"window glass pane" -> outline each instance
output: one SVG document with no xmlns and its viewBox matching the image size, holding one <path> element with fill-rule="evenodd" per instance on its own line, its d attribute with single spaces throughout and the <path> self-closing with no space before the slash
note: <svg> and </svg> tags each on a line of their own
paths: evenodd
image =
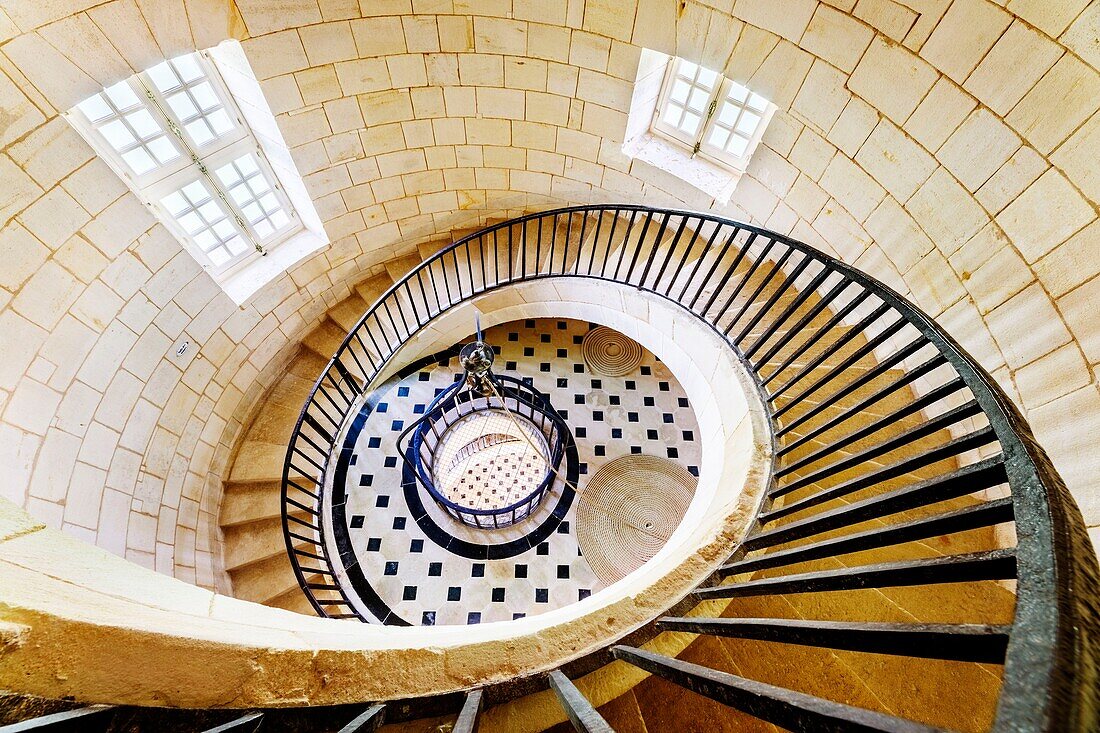
<svg viewBox="0 0 1100 733">
<path fill-rule="evenodd" d="M 190 90 L 194 99 L 201 110 L 208 111 L 220 105 L 220 101 L 214 91 L 209 81 L 205 81 Z"/>
<path fill-rule="evenodd" d="M 197 60 L 197 54 L 192 53 L 172 59 L 172 63 L 181 77 L 186 82 L 191 82 L 205 76 Z"/>
<path fill-rule="evenodd" d="M 248 185 L 254 194 L 258 196 L 270 190 L 270 184 L 265 176 L 255 176 L 249 180 Z"/>
<path fill-rule="evenodd" d="M 745 111 L 738 122 L 736 130 L 750 136 L 754 133 L 760 120 L 759 116 L 750 112 Z"/>
<path fill-rule="evenodd" d="M 153 159 L 145 149 L 140 146 L 122 154 L 122 158 L 136 175 L 142 175 L 156 168 L 158 164 Z"/>
<path fill-rule="evenodd" d="M 229 189 L 229 194 L 261 241 L 273 235 L 289 223 L 289 217 L 285 211 L 282 203 L 274 191 L 274 183 L 267 173 L 261 169 L 255 156 L 251 153 L 247 153 L 234 159 L 231 163 L 217 169 L 215 173 L 221 183 Z"/>
<path fill-rule="evenodd" d="M 163 198 L 162 203 L 169 213 L 175 216 L 181 213 L 189 207 L 188 202 L 180 192 L 176 191 Z"/>
<path fill-rule="evenodd" d="M 194 181 L 181 189 L 182 193 L 187 197 L 192 204 L 198 204 L 210 198 L 210 194 L 204 184 L 200 181 Z"/>
<path fill-rule="evenodd" d="M 693 79 L 699 67 L 691 62 L 685 60 L 681 60 L 677 73 Z"/>
<path fill-rule="evenodd" d="M 197 120 L 189 124 L 185 128 L 191 137 L 198 146 L 204 145 L 214 139 L 214 135 L 204 120 Z"/>
<path fill-rule="evenodd" d="M 745 154 L 749 140 L 734 134 L 727 145 L 728 152 L 733 155 L 739 157 Z"/>
<path fill-rule="evenodd" d="M 717 120 L 724 125 L 731 128 L 735 122 L 740 111 L 739 108 L 725 101 L 722 106 Z"/>
<path fill-rule="evenodd" d="M 226 207 L 204 180 L 198 179 L 163 197 L 160 202 L 198 248 L 204 253 L 215 266 L 221 266 L 230 262 L 237 256 L 248 251 L 249 247 Z"/>
<path fill-rule="evenodd" d="M 741 85 L 735 82 L 732 82 L 728 93 L 727 98 L 740 103 L 744 103 L 749 93 L 748 89 Z"/>
<path fill-rule="evenodd" d="M 180 153 L 177 149 L 172 141 L 166 136 L 163 135 L 148 142 L 145 147 L 147 147 L 161 164 L 170 162 L 180 157 Z"/>
<path fill-rule="evenodd" d="M 141 109 L 136 112 L 127 115 L 126 120 L 133 131 L 142 139 L 146 139 L 162 131 L 162 128 L 149 112 L 147 109 Z"/>
<path fill-rule="evenodd" d="M 717 72 L 701 67 L 700 67 L 696 82 L 709 90 L 713 90 L 715 82 L 717 78 Z"/>
<path fill-rule="evenodd" d="M 680 126 L 682 130 L 690 135 L 694 135 L 698 132 L 701 116 L 689 111 L 685 115 L 683 120 Z"/>
<path fill-rule="evenodd" d="M 77 105 L 78 109 L 92 122 L 96 122 L 110 116 L 113 112 L 113 110 L 104 98 L 102 94 L 95 94 Z"/>
<path fill-rule="evenodd" d="M 673 84 L 670 95 L 671 99 L 681 104 L 685 104 L 691 87 L 689 83 L 681 79 L 676 79 Z"/>
<path fill-rule="evenodd" d="M 110 99 L 114 106 L 119 111 L 125 111 L 139 104 L 139 99 L 127 82 L 123 81 L 105 89 L 106 94 Z"/>
<path fill-rule="evenodd" d="M 689 108 L 699 112 L 703 111 L 707 103 L 709 96 L 706 91 L 699 89 L 693 89 L 688 106 Z"/>
<path fill-rule="evenodd" d="M 255 173 L 259 172 L 259 168 L 254 157 L 250 154 L 247 154 L 236 159 L 234 163 L 240 170 L 244 176 L 250 176 Z"/>
<path fill-rule="evenodd" d="M 748 102 L 748 106 L 761 112 L 765 110 L 768 104 L 767 99 L 760 95 L 752 92 Z"/>
<path fill-rule="evenodd" d="M 230 251 L 235 255 L 240 255 L 249 250 L 249 246 L 245 240 L 242 237 L 238 236 L 229 240 L 227 244 Z"/>
<path fill-rule="evenodd" d="M 195 106 L 190 97 L 186 92 L 181 92 L 168 97 L 167 100 L 172 110 L 181 121 L 185 121 L 189 120 L 196 115 L 198 111 Z"/>
<path fill-rule="evenodd" d="M 121 120 L 116 119 L 102 126 L 100 130 L 109 144 L 116 150 L 122 150 L 128 146 L 134 144 L 136 140 L 129 130 Z"/>
<path fill-rule="evenodd" d="M 233 130 L 233 123 L 226 111 L 223 109 L 218 109 L 208 116 L 208 121 L 212 126 L 216 134 L 220 137 L 225 135 Z"/>
<path fill-rule="evenodd" d="M 226 249 L 219 247 L 207 253 L 208 256 L 214 265 L 219 267 L 229 262 L 232 258 L 230 254 Z"/>
<path fill-rule="evenodd" d="M 729 130 L 725 128 L 716 126 L 711 131 L 707 141 L 708 144 L 724 149 L 730 134 Z"/>
<path fill-rule="evenodd" d="M 94 147 L 115 167 L 128 169 L 127 183 L 136 194 L 153 202 L 157 215 L 193 248 L 201 250 L 203 264 L 221 269 L 254 252 L 254 243 L 275 241 L 298 223 L 289 203 L 238 117 L 213 67 L 197 52 L 159 63 L 145 72 L 93 94 L 70 110 L 70 120 Z M 202 165 L 236 156 L 209 174 Z M 218 147 L 211 145 L 220 138 L 225 138 Z"/>
<path fill-rule="evenodd" d="M 188 54 L 155 67 L 148 72 L 155 85 L 164 93 L 169 108 L 188 135 L 192 145 L 200 148 L 239 130 L 233 115 L 228 111 L 228 102 L 205 70 L 197 54 Z"/>
<path fill-rule="evenodd" d="M 169 63 L 165 61 L 148 70 L 147 72 L 157 90 L 163 93 L 179 87 L 181 83 Z"/>
<path fill-rule="evenodd" d="M 259 222 L 254 226 L 257 234 L 261 239 L 265 239 L 271 235 L 274 231 L 274 228 L 267 218 Z"/>
</svg>

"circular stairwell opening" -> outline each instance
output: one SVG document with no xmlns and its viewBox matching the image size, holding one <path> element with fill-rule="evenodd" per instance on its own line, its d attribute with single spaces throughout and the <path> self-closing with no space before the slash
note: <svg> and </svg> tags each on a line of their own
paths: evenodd
<svg viewBox="0 0 1100 733">
<path fill-rule="evenodd" d="M 490 408 L 467 415 L 450 426 L 440 440 L 433 478 L 436 486 L 445 498 L 473 509 L 500 509 L 517 502 L 534 492 L 550 472 L 550 448 L 545 437 L 533 422 L 522 416 L 511 416 L 503 410 Z"/>
</svg>

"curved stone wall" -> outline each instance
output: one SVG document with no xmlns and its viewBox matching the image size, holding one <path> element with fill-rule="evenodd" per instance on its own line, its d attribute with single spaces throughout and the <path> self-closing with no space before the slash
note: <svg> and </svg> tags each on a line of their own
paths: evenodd
<svg viewBox="0 0 1100 733">
<path fill-rule="evenodd" d="M 892 285 L 942 322 L 1020 404 L 1094 527 L 1100 525 L 1099 457 L 1088 442 L 1100 427 L 1100 323 L 1090 306 L 1100 297 L 1097 157 L 1100 152 L 1100 6 L 1085 0 L 987 2 L 983 0 L 744 0 L 715 4 L 685 0 L 519 0 L 412 2 L 207 0 L 75 1 L 68 3 L 0 3 L 0 223 L 0 463 L 7 471 L 0 493 L 47 523 L 151 568 L 222 590 L 216 519 L 223 470 L 256 400 L 318 316 L 349 293 L 348 286 L 441 231 L 556 203 L 614 200 L 679 205 L 751 220 L 817 245 Z M 236 307 L 57 114 L 92 92 L 174 54 L 218 43 L 240 38 L 333 242 Z M 637 60 L 643 46 L 701 61 L 769 96 L 780 108 L 730 204 L 722 207 L 668 174 L 620 153 Z"/>
</svg>

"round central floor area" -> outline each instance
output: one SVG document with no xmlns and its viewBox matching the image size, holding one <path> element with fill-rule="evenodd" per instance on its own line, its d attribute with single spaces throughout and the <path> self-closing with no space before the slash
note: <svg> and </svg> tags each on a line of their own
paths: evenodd
<svg viewBox="0 0 1100 733">
<path fill-rule="evenodd" d="M 336 465 L 332 490 L 332 543 L 343 560 L 346 585 L 355 589 L 359 611 L 376 622 L 401 625 L 476 624 L 533 616 L 580 601 L 605 587 L 577 542 L 577 515 L 583 501 L 587 513 L 613 512 L 615 508 L 601 505 L 597 491 L 587 500 L 585 490 L 591 476 L 610 461 L 633 454 L 671 459 L 697 477 L 701 454 L 696 416 L 681 385 L 653 354 L 643 349 L 640 361 L 632 371 L 615 377 L 591 372 L 584 356 L 583 339 L 595 326 L 584 321 L 538 319 L 506 323 L 486 330 L 483 338 L 498 351 L 493 371 L 499 374 L 528 380 L 566 420 L 573 440 L 561 470 L 571 484 L 558 480 L 531 516 L 509 527 L 491 530 L 469 527 L 446 515 L 412 477 L 397 449 L 397 438 L 461 372 L 456 356 L 446 356 L 408 370 L 372 394 L 348 432 Z"/>
</svg>

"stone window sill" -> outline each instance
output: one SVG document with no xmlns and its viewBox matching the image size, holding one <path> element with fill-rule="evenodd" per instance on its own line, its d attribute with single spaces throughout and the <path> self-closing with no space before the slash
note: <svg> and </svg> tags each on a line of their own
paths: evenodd
<svg viewBox="0 0 1100 733">
<path fill-rule="evenodd" d="M 219 284 L 226 294 L 238 305 L 242 305 L 263 287 L 286 272 L 292 267 L 327 244 L 327 239 L 309 230 L 303 230 L 271 250 L 266 255 L 253 257 L 231 272 L 227 277 L 217 278 Z"/>
<path fill-rule="evenodd" d="M 623 151 L 629 157 L 636 158 L 676 176 L 690 185 L 713 197 L 718 204 L 727 204 L 741 176 L 741 172 L 727 169 L 719 166 L 698 156 L 691 156 L 688 150 L 649 132 L 624 144 Z"/>
</svg>

